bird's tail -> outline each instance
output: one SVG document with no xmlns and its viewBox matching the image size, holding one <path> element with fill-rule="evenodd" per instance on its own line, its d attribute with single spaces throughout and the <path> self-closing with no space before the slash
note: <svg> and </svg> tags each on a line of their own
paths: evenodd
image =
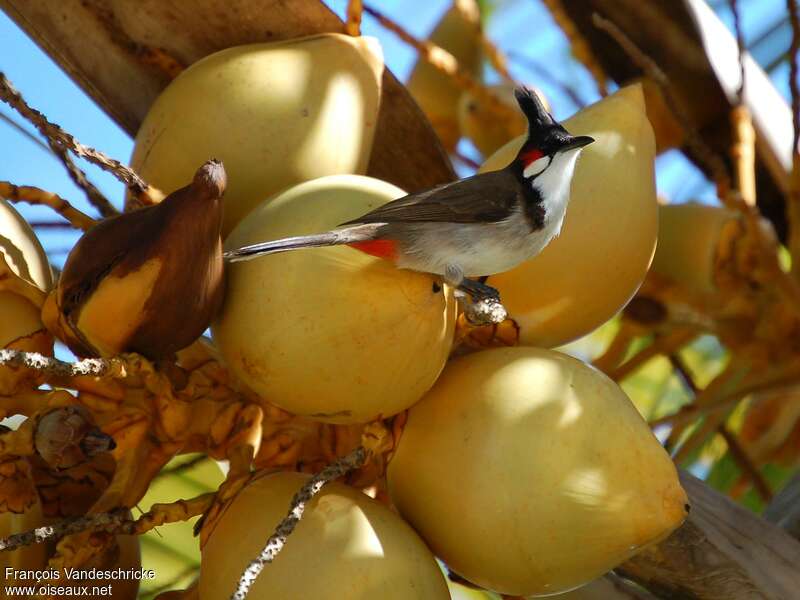
<svg viewBox="0 0 800 600">
<path fill-rule="evenodd" d="M 263 255 L 278 253 L 304 248 L 326 247 L 356 243 L 374 239 L 380 224 L 366 224 L 353 226 L 317 234 L 284 238 L 272 241 L 258 243 L 225 252 L 223 257 L 231 262 L 245 261 L 253 259 Z"/>
<path fill-rule="evenodd" d="M 267 242 L 263 242 L 246 246 L 225 252 L 223 257 L 231 262 L 245 261 L 253 259 L 263 255 L 278 253 L 304 248 L 332 246 L 346 243 L 337 232 L 328 232 L 320 234 L 290 237 Z"/>
</svg>

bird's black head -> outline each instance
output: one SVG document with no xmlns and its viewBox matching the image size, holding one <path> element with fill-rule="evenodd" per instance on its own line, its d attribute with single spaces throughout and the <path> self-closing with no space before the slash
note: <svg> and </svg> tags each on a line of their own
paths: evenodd
<svg viewBox="0 0 800 600">
<path fill-rule="evenodd" d="M 542 170 L 547 167 L 556 154 L 570 150 L 577 149 L 592 143 L 594 139 L 588 136 L 573 136 L 559 123 L 551 116 L 534 90 L 520 85 L 515 91 L 515 97 L 521 109 L 528 121 L 528 134 L 527 139 L 518 153 L 518 158 L 524 171 L 531 171 L 530 167 L 541 159 Z"/>
</svg>

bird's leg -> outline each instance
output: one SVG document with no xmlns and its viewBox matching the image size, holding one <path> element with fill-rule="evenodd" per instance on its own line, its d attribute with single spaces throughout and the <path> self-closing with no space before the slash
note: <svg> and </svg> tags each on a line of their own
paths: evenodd
<svg viewBox="0 0 800 600">
<path fill-rule="evenodd" d="M 450 264 L 446 266 L 444 274 L 444 281 L 453 287 L 466 293 L 475 301 L 490 299 L 499 302 L 500 296 L 498 290 L 480 281 L 475 281 L 465 277 L 462 269 L 457 265 Z"/>
<path fill-rule="evenodd" d="M 500 323 L 507 318 L 507 311 L 500 302 L 500 293 L 494 288 L 487 285 L 482 281 L 475 281 L 465 278 L 462 269 L 456 265 L 447 265 L 443 277 L 445 283 L 455 288 L 457 296 L 464 306 L 464 315 L 469 323 L 475 326 Z M 471 302 L 463 302 L 465 295 L 471 297 Z"/>
</svg>

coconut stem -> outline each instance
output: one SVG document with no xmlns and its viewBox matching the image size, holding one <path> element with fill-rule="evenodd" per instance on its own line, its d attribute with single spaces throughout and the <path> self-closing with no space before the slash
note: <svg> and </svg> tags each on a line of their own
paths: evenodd
<svg viewBox="0 0 800 600">
<path fill-rule="evenodd" d="M 348 35 L 355 36 L 361 36 L 361 24 L 362 20 L 363 4 L 362 0 L 349 0 L 347 7 L 347 20 L 345 24 L 345 30 Z"/>
<path fill-rule="evenodd" d="M 128 508 L 119 508 L 109 512 L 64 519 L 53 525 L 37 528 L 0 539 L 0 552 L 16 550 L 21 547 L 44 542 L 89 530 L 128 535 L 140 535 L 156 527 L 169 523 L 186 521 L 205 512 L 213 504 L 215 493 L 207 493 L 188 500 L 179 500 L 172 503 L 154 504 L 150 510 L 137 519 L 131 519 Z"/>
<path fill-rule="evenodd" d="M 283 548 L 289 535 L 293 532 L 303 515 L 306 505 L 330 482 L 362 466 L 367 458 L 367 452 L 363 446 L 359 446 L 349 454 L 338 459 L 309 480 L 302 487 L 292 499 L 289 511 L 286 516 L 277 526 L 259 555 L 251 561 L 240 577 L 236 589 L 231 596 L 231 600 L 244 600 L 261 572 L 267 564 L 271 563 Z"/>
<path fill-rule="evenodd" d="M 18 186 L 6 181 L 0 181 L 0 196 L 14 203 L 23 202 L 35 205 L 47 206 L 66 219 L 68 224 L 57 223 L 47 224 L 47 226 L 54 226 L 67 225 L 85 231 L 91 228 L 96 222 L 95 220 L 72 206 L 69 202 L 56 194 L 33 186 Z"/>
<path fill-rule="evenodd" d="M 750 207 L 756 207 L 755 156 L 755 146 L 756 136 L 751 114 L 747 107 L 741 104 L 732 109 L 730 114 L 732 134 L 731 156 L 735 165 L 736 181 L 736 186 L 745 204 Z"/>
<path fill-rule="evenodd" d="M 141 199 L 146 204 L 153 202 L 152 197 L 161 198 L 161 193 L 147 184 L 141 177 L 130 168 L 98 151 L 82 144 L 58 125 L 51 122 L 40 112 L 30 107 L 6 76 L 0 71 L 0 99 L 7 103 L 36 127 L 42 135 L 46 137 L 51 148 L 61 159 L 74 181 L 85 190 L 90 201 L 104 217 L 111 216 L 119 212 L 88 180 L 85 175 L 74 163 L 68 153 L 70 151 L 109 172 L 126 185 L 132 194 Z"/>
<path fill-rule="evenodd" d="M 63 361 L 34 352 L 28 352 L 11 349 L 0 349 L 0 366 L 22 367 L 50 374 L 59 377 L 92 376 L 105 376 L 116 370 L 123 370 L 123 361 L 116 359 L 85 359 L 72 363 Z"/>
<path fill-rule="evenodd" d="M 65 519 L 53 525 L 36 528 L 0 539 L 0 551 L 12 551 L 24 546 L 41 543 L 52 539 L 87 530 L 116 530 L 124 521 L 129 520 L 127 508 L 120 508 L 111 512 Z"/>
</svg>

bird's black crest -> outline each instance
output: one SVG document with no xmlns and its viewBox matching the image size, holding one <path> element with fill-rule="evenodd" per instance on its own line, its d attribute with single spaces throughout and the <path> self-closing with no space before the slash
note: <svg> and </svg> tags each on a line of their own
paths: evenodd
<svg viewBox="0 0 800 600">
<path fill-rule="evenodd" d="M 529 131 L 535 131 L 548 126 L 554 125 L 555 121 L 546 109 L 535 91 L 525 86 L 519 86 L 514 91 L 515 97 L 529 124 Z"/>
</svg>

